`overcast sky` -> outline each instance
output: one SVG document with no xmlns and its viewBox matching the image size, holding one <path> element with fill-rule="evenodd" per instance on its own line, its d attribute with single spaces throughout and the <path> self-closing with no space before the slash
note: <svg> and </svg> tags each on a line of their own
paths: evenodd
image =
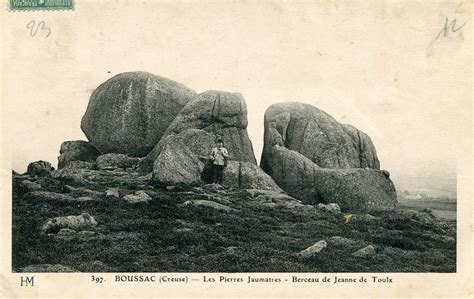
<svg viewBox="0 0 474 299">
<path fill-rule="evenodd" d="M 211 89 L 240 92 L 246 100 L 249 113 L 249 131 L 256 157 L 260 159 L 263 135 L 263 116 L 266 108 L 273 103 L 285 101 L 299 101 L 311 104 L 331 114 L 336 120 L 353 125 L 369 134 L 374 142 L 383 168 L 396 173 L 428 172 L 455 173 L 458 151 L 471 119 L 470 26 L 440 34 L 447 16 L 450 22 L 456 18 L 458 27 L 470 19 L 459 5 L 427 6 L 416 4 L 367 6 L 350 2 L 343 4 L 255 4 L 185 5 L 129 2 L 125 5 L 100 4 L 92 1 L 78 1 L 75 12 L 35 13 L 34 20 L 44 20 L 52 34 L 46 39 L 41 31 L 33 38 L 25 27 L 33 15 L 4 14 L 5 21 L 9 23 L 4 51 L 5 78 L 3 107 L 9 133 L 8 142 L 12 150 L 12 168 L 23 172 L 29 162 L 41 159 L 56 163 L 62 141 L 86 139 L 80 129 L 80 120 L 86 109 L 91 92 L 101 83 L 116 74 L 127 71 L 146 71 L 178 81 L 199 92 Z"/>
</svg>

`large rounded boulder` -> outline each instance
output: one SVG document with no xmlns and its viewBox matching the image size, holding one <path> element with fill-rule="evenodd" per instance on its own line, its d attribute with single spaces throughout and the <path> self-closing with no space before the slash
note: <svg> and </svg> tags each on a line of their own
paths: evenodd
<svg viewBox="0 0 474 299">
<path fill-rule="evenodd" d="M 342 209 L 349 211 L 363 211 L 367 210 L 393 208 L 397 203 L 396 191 L 387 171 L 379 170 L 379 162 L 376 155 L 375 148 L 369 136 L 352 126 L 339 124 L 330 116 L 324 112 L 312 106 L 299 103 L 284 103 L 271 106 L 265 114 L 264 150 L 262 155 L 261 166 L 274 180 L 280 187 L 291 195 L 308 204 L 327 203 L 338 203 Z"/>
<path fill-rule="evenodd" d="M 92 94 L 86 112 L 81 121 L 81 128 L 90 142 L 94 146 L 102 153 L 120 153 L 132 156 L 145 156 L 159 141 L 170 124 L 186 104 L 196 97 L 196 93 L 182 84 L 169 79 L 144 72 L 129 72 L 116 75 L 99 86 Z"/>
<path fill-rule="evenodd" d="M 275 104 L 269 107 L 266 112 L 264 121 L 266 130 L 271 125 L 276 129 L 282 140 L 283 145 L 287 148 L 298 152 L 319 166 L 326 168 L 369 168 L 378 169 L 380 167 L 375 148 L 369 136 L 354 127 L 341 124 L 328 114 L 311 105 L 293 102 Z M 268 150 L 272 147 L 265 141 L 262 157 L 262 168 L 266 166 L 268 155 Z"/>
</svg>

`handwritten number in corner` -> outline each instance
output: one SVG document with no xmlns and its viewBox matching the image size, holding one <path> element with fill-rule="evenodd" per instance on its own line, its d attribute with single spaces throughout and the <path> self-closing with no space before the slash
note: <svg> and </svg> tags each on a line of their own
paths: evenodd
<svg viewBox="0 0 474 299">
<path fill-rule="evenodd" d="M 39 30 L 41 32 L 45 39 L 49 37 L 51 33 L 51 29 L 48 27 L 47 27 L 45 22 L 44 21 L 40 21 L 37 25 L 35 20 L 31 20 L 26 26 L 26 28 L 30 30 L 30 35 L 31 37 L 35 37 L 37 34 Z"/>
<path fill-rule="evenodd" d="M 453 19 L 450 23 L 449 20 L 446 16 L 445 22 L 442 29 L 436 37 L 435 40 L 439 38 L 440 36 L 447 37 L 450 32 L 452 33 L 456 33 L 456 32 L 461 30 L 466 24 L 468 22 L 465 22 L 461 25 L 457 25 L 457 19 Z"/>
</svg>

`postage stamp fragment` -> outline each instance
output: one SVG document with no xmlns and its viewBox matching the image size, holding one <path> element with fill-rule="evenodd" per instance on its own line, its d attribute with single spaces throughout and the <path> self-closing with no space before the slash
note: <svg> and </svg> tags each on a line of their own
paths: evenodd
<svg viewBox="0 0 474 299">
<path fill-rule="evenodd" d="M 74 9 L 74 0 L 10 0 L 10 9 L 19 11 L 38 10 L 63 10 Z"/>
</svg>

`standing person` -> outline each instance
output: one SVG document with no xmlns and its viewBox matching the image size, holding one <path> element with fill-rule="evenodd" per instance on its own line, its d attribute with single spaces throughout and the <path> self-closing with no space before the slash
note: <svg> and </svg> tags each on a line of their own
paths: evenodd
<svg viewBox="0 0 474 299">
<path fill-rule="evenodd" d="M 224 146 L 223 140 L 222 139 L 218 139 L 216 143 L 216 147 L 213 148 L 211 152 L 210 157 L 213 163 L 212 162 L 213 170 L 213 183 L 222 184 L 224 167 L 226 166 L 226 159 L 229 157 L 227 149 Z"/>
</svg>

